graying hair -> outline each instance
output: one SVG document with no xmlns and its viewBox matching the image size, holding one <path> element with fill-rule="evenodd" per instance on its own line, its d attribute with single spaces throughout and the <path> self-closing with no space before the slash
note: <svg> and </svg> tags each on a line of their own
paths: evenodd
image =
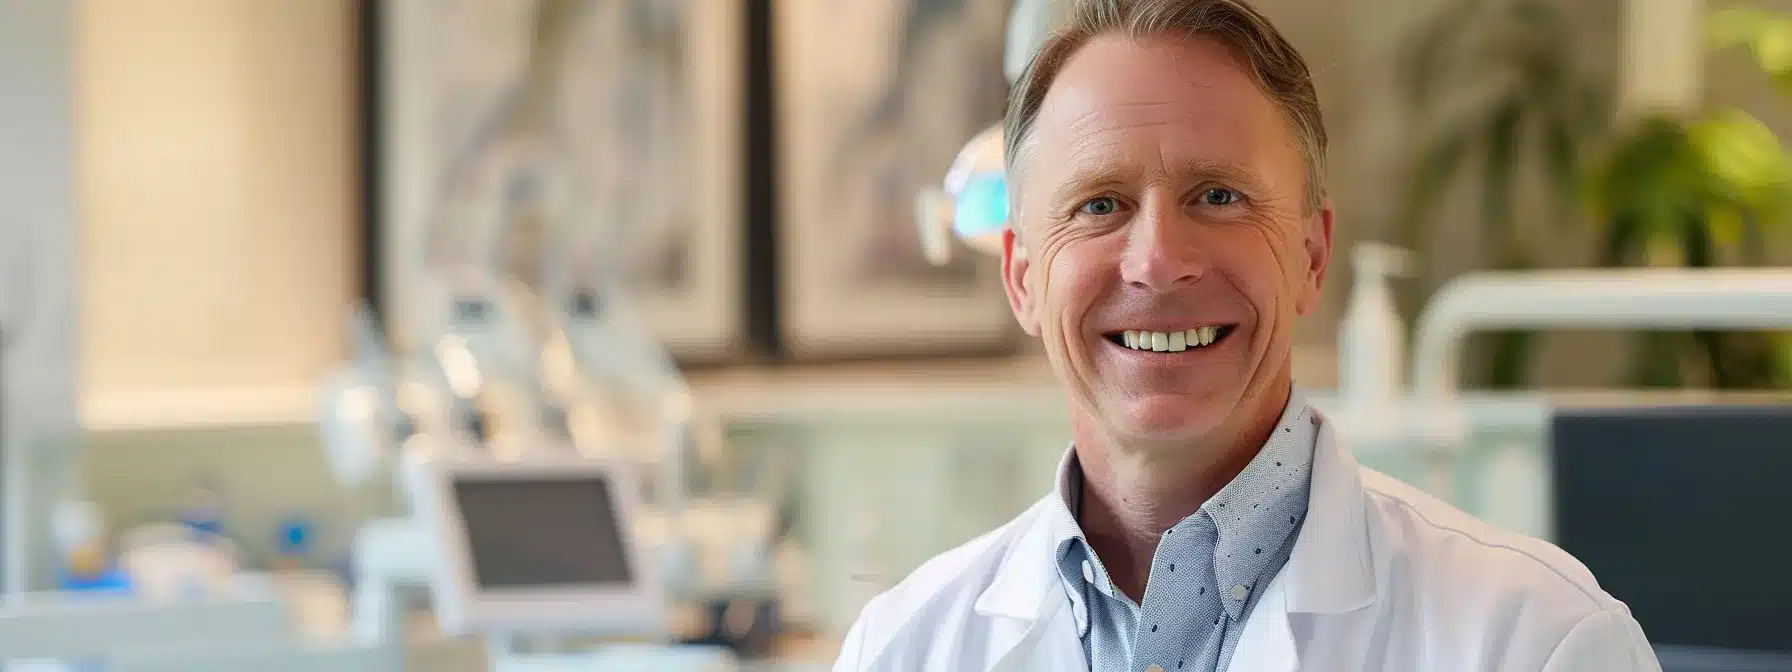
<svg viewBox="0 0 1792 672">
<path fill-rule="evenodd" d="M 1242 0 L 1076 0 L 1057 30 L 1046 39 L 1010 92 L 1004 117 L 1005 165 L 1011 185 L 1018 182 L 1020 169 L 1031 150 L 1031 134 L 1045 97 L 1065 63 L 1086 44 L 1101 35 L 1120 34 L 1136 38 L 1164 34 L 1190 37 L 1209 36 L 1221 39 L 1245 60 L 1257 85 L 1285 115 L 1307 171 L 1306 198 L 1309 211 L 1318 211 L 1325 199 L 1324 177 L 1327 139 L 1317 95 L 1307 66 L 1298 52 L 1266 18 Z"/>
</svg>

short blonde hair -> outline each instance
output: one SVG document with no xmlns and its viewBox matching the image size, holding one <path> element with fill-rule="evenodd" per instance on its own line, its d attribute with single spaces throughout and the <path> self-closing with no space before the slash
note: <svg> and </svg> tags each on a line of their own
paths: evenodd
<svg viewBox="0 0 1792 672">
<path fill-rule="evenodd" d="M 1209 36 L 1221 39 L 1246 62 L 1258 86 L 1284 114 L 1305 163 L 1307 175 L 1306 196 L 1310 211 L 1318 211 L 1325 199 L 1324 177 L 1327 139 L 1317 95 L 1307 66 L 1298 52 L 1266 18 L 1242 0 L 1077 0 L 1055 32 L 1045 40 L 1009 94 L 1004 121 L 1006 169 L 1013 183 L 1030 149 L 1030 136 L 1046 95 L 1065 63 L 1088 42 L 1110 33 L 1138 37 L 1164 34 L 1190 37 Z"/>
</svg>

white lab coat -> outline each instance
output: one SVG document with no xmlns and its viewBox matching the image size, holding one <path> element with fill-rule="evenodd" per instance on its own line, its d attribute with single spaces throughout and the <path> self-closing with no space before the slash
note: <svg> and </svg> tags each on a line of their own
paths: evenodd
<svg viewBox="0 0 1792 672">
<path fill-rule="evenodd" d="M 1337 670 L 1391 672 L 1566 671 L 1658 671 L 1660 667 L 1643 633 L 1624 605 L 1600 589 L 1586 567 L 1551 544 L 1495 529 L 1415 489 L 1358 465 L 1323 421 L 1314 461 L 1308 516 L 1286 565 L 1267 587 L 1246 623 L 1228 670 L 1258 672 Z M 1045 510 L 1057 495 L 1053 493 L 1001 528 L 936 557 L 866 605 L 845 639 L 835 672 L 995 671 L 1085 672 L 1086 665 L 1078 633 L 1080 619 L 1062 587 Z M 1177 661 L 1137 661 L 1175 671 Z"/>
</svg>

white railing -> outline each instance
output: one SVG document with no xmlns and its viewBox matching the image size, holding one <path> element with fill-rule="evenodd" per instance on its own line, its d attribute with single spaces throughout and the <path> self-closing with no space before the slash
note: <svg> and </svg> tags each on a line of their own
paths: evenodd
<svg viewBox="0 0 1792 672">
<path fill-rule="evenodd" d="M 1419 318 L 1412 354 L 1413 396 L 1424 401 L 1446 401 L 1457 393 L 1462 344 L 1472 332 L 1502 329 L 1551 329 L 1574 328 L 1673 330 L 1708 329 L 1747 330 L 1792 329 L 1792 269 L 1665 269 L 1471 273 L 1448 283 L 1433 296 Z"/>
</svg>

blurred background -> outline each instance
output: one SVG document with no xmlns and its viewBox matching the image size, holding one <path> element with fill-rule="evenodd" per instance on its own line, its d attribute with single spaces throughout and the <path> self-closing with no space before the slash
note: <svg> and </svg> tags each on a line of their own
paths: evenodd
<svg viewBox="0 0 1792 672">
<path fill-rule="evenodd" d="M 406 513 L 406 493 L 390 476 L 404 436 L 432 431 L 403 390 L 460 388 L 442 342 L 467 343 L 484 381 L 530 391 L 469 402 L 478 438 L 498 441 L 516 408 L 553 407 L 576 441 L 580 409 L 550 379 L 606 380 L 683 408 L 674 449 L 641 458 L 659 501 L 740 503 L 716 523 L 666 522 L 700 547 L 752 548 L 764 558 L 753 592 L 695 588 L 678 596 L 680 639 L 720 642 L 753 659 L 827 662 L 862 603 L 928 558 L 1008 519 L 1047 492 L 1067 438 L 1063 401 L 1036 345 L 1012 325 L 993 259 L 959 240 L 930 258 L 923 192 L 940 189 L 962 146 L 1001 117 L 1011 0 L 0 0 L 0 416 L 8 594 L 93 591 L 149 528 L 195 528 L 230 548 L 231 571 L 278 575 L 282 607 L 306 638 L 346 637 L 356 623 L 360 530 Z M 1337 256 L 1324 305 L 1297 328 L 1296 379 L 1337 415 L 1360 458 L 1497 524 L 1559 542 L 1609 580 L 1662 647 L 1792 652 L 1792 637 L 1765 627 L 1792 593 L 1787 544 L 1758 538 L 1785 510 L 1792 423 L 1792 166 L 1780 137 L 1792 131 L 1792 2 L 1725 0 L 1256 0 L 1312 67 L 1331 139 L 1329 190 L 1338 210 Z M 1696 609 L 1650 586 L 1692 584 L 1704 560 L 1675 558 L 1625 521 L 1681 524 L 1695 540 L 1754 544 L 1761 577 Z M 400 636 L 407 670 L 486 669 L 488 642 L 436 630 L 428 598 L 410 595 Z M 344 395 L 375 388 L 407 428 L 396 440 L 355 438 L 369 416 L 343 413 Z M 748 602 L 751 628 L 704 616 Z M 0 616 L 0 658 L 13 633 L 28 611 Z M 577 355 L 558 375 L 545 363 L 556 342 Z"/>
</svg>

